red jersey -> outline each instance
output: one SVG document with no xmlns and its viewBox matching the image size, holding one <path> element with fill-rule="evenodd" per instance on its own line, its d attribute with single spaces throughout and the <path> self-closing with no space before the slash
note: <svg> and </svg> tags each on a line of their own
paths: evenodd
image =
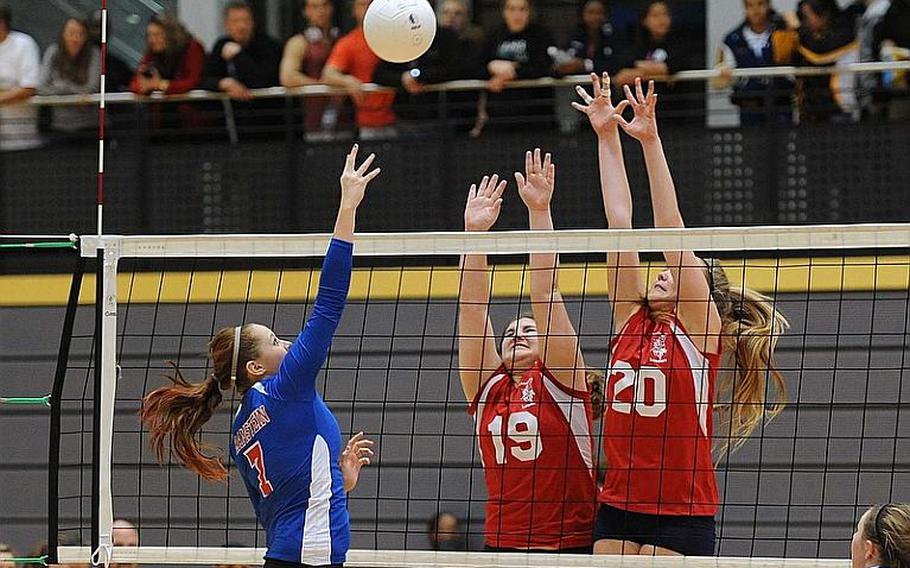
<svg viewBox="0 0 910 568">
<path fill-rule="evenodd" d="M 367 44 L 362 26 L 359 26 L 336 42 L 325 65 L 335 68 L 344 73 L 352 75 L 362 82 L 367 83 L 372 82 L 374 72 L 380 61 Z M 357 105 L 356 112 L 358 125 L 362 127 L 380 127 L 392 125 L 396 120 L 392 107 L 396 96 L 394 92 L 365 93 L 361 104 Z"/>
<path fill-rule="evenodd" d="M 713 408 L 714 387 L 720 355 L 700 352 L 674 314 L 668 322 L 653 322 L 646 306 L 632 315 L 612 345 L 611 365 L 605 392 L 607 406 L 604 416 L 604 449 L 608 464 L 604 485 L 599 496 L 599 501 L 624 510 L 655 515 L 712 516 L 718 507 L 718 495 L 712 458 Z"/>
<path fill-rule="evenodd" d="M 591 545 L 595 510 L 596 493 L 594 473 L 591 402 L 589 392 L 569 389 L 555 379 L 539 361 L 515 383 L 503 366 L 482 384 L 468 411 L 474 417 L 488 493 L 485 528 L 487 546 L 508 548 L 573 548 Z"/>
</svg>

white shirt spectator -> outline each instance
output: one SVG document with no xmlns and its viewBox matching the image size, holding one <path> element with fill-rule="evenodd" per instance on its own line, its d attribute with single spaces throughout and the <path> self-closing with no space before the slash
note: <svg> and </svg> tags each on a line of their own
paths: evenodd
<svg viewBox="0 0 910 568">
<path fill-rule="evenodd" d="M 0 45 L 0 89 L 25 88 L 38 89 L 41 85 L 40 49 L 34 39 L 26 34 L 11 30 L 6 38 Z M 24 150 L 39 147 L 42 143 L 37 127 L 37 109 L 26 101 L 0 107 L 0 151 Z"/>
</svg>

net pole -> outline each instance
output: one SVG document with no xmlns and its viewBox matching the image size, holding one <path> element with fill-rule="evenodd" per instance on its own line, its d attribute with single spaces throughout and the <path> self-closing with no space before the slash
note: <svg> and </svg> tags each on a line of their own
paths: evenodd
<svg viewBox="0 0 910 568">
<path fill-rule="evenodd" d="M 54 382 L 50 399 L 50 415 L 48 469 L 48 492 L 47 497 L 48 517 L 48 559 L 51 564 L 58 564 L 57 553 L 59 526 L 59 510 L 58 506 L 62 397 L 75 321 L 86 259 L 78 255 L 71 284 L 58 354 Z"/>
<path fill-rule="evenodd" d="M 111 484 L 113 423 L 117 372 L 116 353 L 117 303 L 117 269 L 119 258 L 119 247 L 115 241 L 108 241 L 105 247 L 97 251 L 96 320 L 96 338 L 98 346 L 95 353 L 93 434 L 92 547 L 94 551 L 90 560 L 94 566 L 109 566 L 112 555 L 112 529 L 113 521 Z"/>
<path fill-rule="evenodd" d="M 106 84 L 106 75 L 107 67 L 106 63 L 107 47 L 107 0 L 101 0 L 101 65 L 99 111 L 99 143 L 97 189 L 97 234 L 100 238 L 103 232 L 104 174 L 105 140 Z"/>
</svg>

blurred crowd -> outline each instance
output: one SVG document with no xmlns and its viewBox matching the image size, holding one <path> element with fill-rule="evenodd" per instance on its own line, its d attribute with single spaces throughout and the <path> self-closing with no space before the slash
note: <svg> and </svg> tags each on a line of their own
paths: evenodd
<svg viewBox="0 0 910 568">
<path fill-rule="evenodd" d="M 479 136 L 492 125 L 539 127 L 554 120 L 552 88 L 505 89 L 511 81 L 608 71 L 616 89 L 638 77 L 657 78 L 704 66 L 700 40 L 676 29 L 671 4 L 662 0 L 647 1 L 634 25 L 616 25 L 611 19 L 610 0 L 579 0 L 577 25 L 564 41 L 558 41 L 535 12 L 534 0 L 501 0 L 501 22 L 485 29 L 476 24 L 469 0 L 437 0 L 438 30 L 430 50 L 418 60 L 403 64 L 381 62 L 367 46 L 361 24 L 371 0 L 351 0 L 350 17 L 354 27 L 344 34 L 334 24 L 340 19 L 332 0 L 303 0 L 301 8 L 306 25 L 283 44 L 258 29 L 252 7 L 244 1 L 229 1 L 223 11 L 224 34 L 208 51 L 172 13 L 156 14 L 147 25 L 145 53 L 135 70 L 108 51 L 106 66 L 107 91 L 131 91 L 139 95 L 181 95 L 197 89 L 226 92 L 233 101 L 239 127 L 281 117 L 282 99 L 254 99 L 251 89 L 326 84 L 342 88 L 348 96 L 318 96 L 305 99 L 304 129 L 314 140 L 356 130 L 361 139 L 389 137 L 420 127 L 428 112 L 435 113 L 439 94 L 426 86 L 458 79 L 486 80 L 485 91 L 445 93 L 454 117 L 462 119 L 472 136 Z M 743 0 L 744 21 L 727 35 L 718 49 L 719 87 L 729 87 L 744 123 L 909 118 L 908 74 L 899 72 L 829 75 L 800 78 L 735 78 L 732 69 L 781 65 L 828 66 L 860 61 L 910 60 L 910 0 L 858 0 L 845 9 L 835 0 L 800 0 L 796 12 L 776 13 L 770 0 Z M 97 92 L 101 86 L 100 17 L 64 21 L 57 40 L 41 57 L 37 43 L 25 33 L 14 30 L 14 14 L 0 1 L 0 149 L 27 149 L 41 145 L 46 138 L 97 129 L 98 112 L 90 106 L 56 106 L 39 116 L 39 109 L 26 103 L 33 95 L 77 95 Z M 685 115 L 685 111 L 704 102 L 704 84 L 671 80 L 662 85 L 664 116 Z M 172 113 L 150 112 L 153 125 L 202 126 L 206 120 L 199 103 L 183 102 Z M 364 82 L 394 87 L 397 92 L 363 92 Z"/>
</svg>

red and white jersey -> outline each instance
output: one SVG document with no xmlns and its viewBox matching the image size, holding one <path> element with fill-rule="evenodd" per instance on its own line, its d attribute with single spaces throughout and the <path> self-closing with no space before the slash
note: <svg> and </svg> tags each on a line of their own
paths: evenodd
<svg viewBox="0 0 910 568">
<path fill-rule="evenodd" d="M 575 391 L 559 383 L 539 361 L 516 382 L 503 367 L 484 382 L 468 410 L 474 417 L 488 493 L 485 528 L 487 546 L 507 548 L 573 548 L 591 545 L 596 501 L 591 403 L 588 391 Z"/>
<path fill-rule="evenodd" d="M 718 504 L 718 495 L 712 458 L 713 408 L 714 389 L 720 355 L 700 352 L 674 314 L 667 323 L 652 321 L 648 307 L 642 307 L 628 321 L 612 346 L 611 362 L 605 395 L 607 405 L 604 416 L 604 449 L 608 464 L 604 485 L 598 500 L 617 508 L 645 514 L 701 516 L 715 515 Z"/>
</svg>

